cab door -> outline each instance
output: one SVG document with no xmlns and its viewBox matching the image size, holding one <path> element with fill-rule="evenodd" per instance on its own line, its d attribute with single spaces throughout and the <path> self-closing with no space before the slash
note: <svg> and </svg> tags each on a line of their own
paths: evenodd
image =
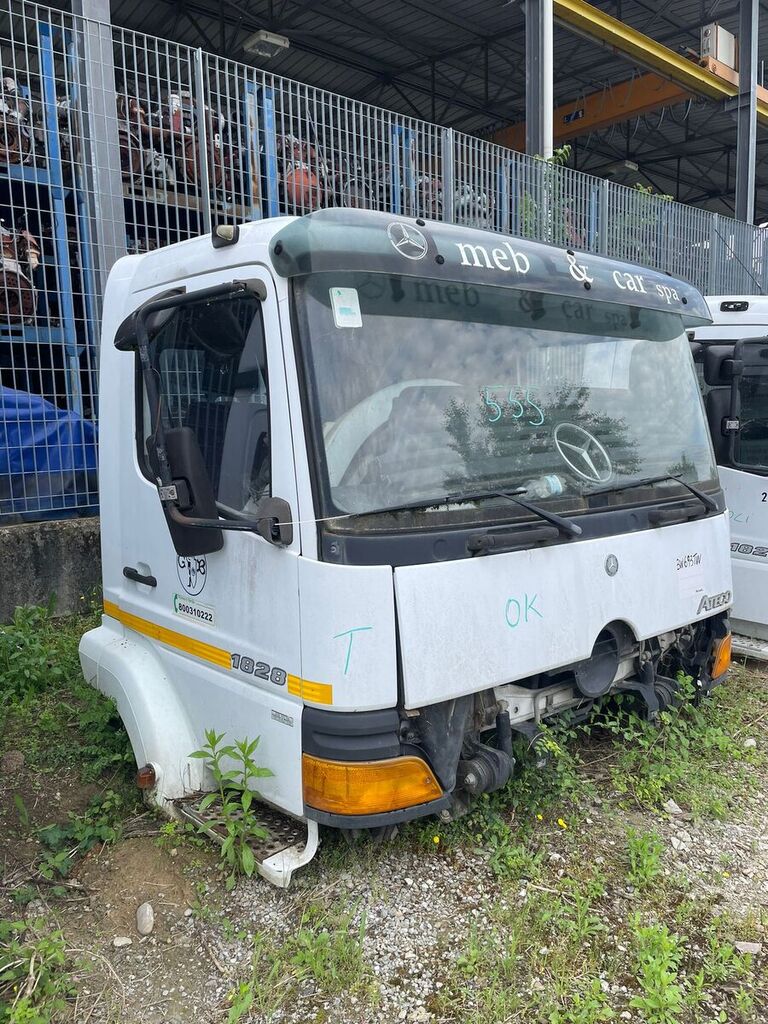
<svg viewBox="0 0 768 1024">
<path fill-rule="evenodd" d="M 206 728 L 225 733 L 228 740 L 261 737 L 257 760 L 275 773 L 260 785 L 265 798 L 294 813 L 302 814 L 300 775 L 300 705 L 289 692 L 289 676 L 300 676 L 298 573 L 299 531 L 294 529 L 291 544 L 278 546 L 253 532 L 224 531 L 222 548 L 211 554 L 185 557 L 176 554 L 150 466 L 151 422 L 142 376 L 136 371 L 132 470 L 121 482 L 119 573 L 106 573 L 105 610 L 152 645 L 202 746 Z M 253 285 L 246 294 L 217 303 L 192 302 L 166 316 L 150 335 L 150 360 L 160 394 L 164 429 L 188 427 L 196 438 L 222 518 L 255 518 L 266 497 L 284 498 L 295 516 L 297 498 L 275 282 L 264 267 L 238 267 L 236 277 Z M 234 281 L 233 270 L 186 282 L 186 293 Z"/>
</svg>

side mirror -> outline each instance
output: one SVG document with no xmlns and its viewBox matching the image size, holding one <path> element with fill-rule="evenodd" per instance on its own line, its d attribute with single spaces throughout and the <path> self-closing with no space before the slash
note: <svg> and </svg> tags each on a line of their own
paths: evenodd
<svg viewBox="0 0 768 1024">
<path fill-rule="evenodd" d="M 733 409 L 731 389 L 726 387 L 717 387 L 708 392 L 705 399 L 705 408 L 716 461 L 720 465 L 730 465 L 734 460 L 734 450 L 738 440 L 740 407 L 740 396 L 736 394 L 736 405 Z"/>
<path fill-rule="evenodd" d="M 175 489 L 175 501 L 173 505 L 164 502 L 164 511 L 173 543 L 178 555 L 186 556 L 198 556 L 218 552 L 223 546 L 223 530 L 215 526 L 205 529 L 183 524 L 183 517 L 217 521 L 218 515 L 213 486 L 206 468 L 197 438 L 190 427 L 166 429 L 165 436 L 166 455 L 172 478 L 171 487 Z M 156 452 L 151 448 L 147 455 L 154 474 L 159 477 L 159 465 Z M 172 510 L 182 515 L 172 515 Z"/>
<path fill-rule="evenodd" d="M 712 345 L 705 347 L 703 355 L 704 378 L 707 385 L 714 387 L 729 386 L 735 378 L 740 377 L 743 371 L 743 360 L 735 355 L 735 345 Z"/>
</svg>

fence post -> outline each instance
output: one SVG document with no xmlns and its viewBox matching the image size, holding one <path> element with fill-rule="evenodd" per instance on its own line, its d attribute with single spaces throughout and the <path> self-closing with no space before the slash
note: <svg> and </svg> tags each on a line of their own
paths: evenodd
<svg viewBox="0 0 768 1024">
<path fill-rule="evenodd" d="M 206 96 L 205 56 L 201 47 L 195 51 L 195 58 L 193 67 L 194 73 L 195 96 L 199 165 L 201 192 L 201 212 L 204 233 L 210 233 L 212 228 L 211 201 L 208 158 L 209 154 Z"/>
<path fill-rule="evenodd" d="M 442 191 L 442 215 L 444 222 L 453 223 L 455 219 L 455 176 L 454 165 L 455 143 L 454 128 L 442 129 L 441 136 Z"/>
<path fill-rule="evenodd" d="M 81 118 L 82 156 L 81 171 L 84 177 L 87 202 L 88 235 L 93 244 L 95 284 L 94 300 L 99 308 L 110 269 L 117 260 L 126 254 L 126 228 L 116 104 L 116 86 L 109 0 L 75 0 L 72 11 L 77 16 L 75 33 L 78 74 L 78 104 Z"/>
<path fill-rule="evenodd" d="M 710 227 L 709 252 L 709 263 L 708 286 L 707 290 L 710 295 L 719 293 L 719 231 L 719 214 L 715 213 L 711 215 Z"/>
<path fill-rule="evenodd" d="M 598 236 L 598 252 L 603 255 L 608 255 L 608 222 L 609 200 L 609 189 L 610 183 L 605 179 L 600 181 L 599 190 Z"/>
</svg>

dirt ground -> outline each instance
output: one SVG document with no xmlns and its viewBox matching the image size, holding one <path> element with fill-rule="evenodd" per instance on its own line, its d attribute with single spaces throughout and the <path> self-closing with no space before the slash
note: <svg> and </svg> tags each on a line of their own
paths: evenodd
<svg viewBox="0 0 768 1024">
<path fill-rule="evenodd" d="M 215 849 L 205 840 L 168 827 L 147 812 L 128 816 L 119 841 L 96 843 L 58 886 L 36 875 L 36 828 L 84 810 L 97 787 L 80 783 L 74 769 L 42 776 L 5 752 L 0 767 L 0 917 L 38 920 L 63 932 L 76 991 L 63 1018 L 82 1024 L 201 1024 L 230 1021 L 346 1024 L 387 1022 L 552 1021 L 556 1024 L 592 1024 L 605 1019 L 655 1024 L 766 1021 L 768 1016 L 763 960 L 768 949 L 768 775 L 762 760 L 747 766 L 748 784 L 736 791 L 723 815 L 693 814 L 683 801 L 665 811 L 647 809 L 615 789 L 615 779 L 602 770 L 612 759 L 603 747 L 586 749 L 580 768 L 592 785 L 526 823 L 526 841 L 500 871 L 496 855 L 519 825 L 510 811 L 496 840 L 495 826 L 456 841 L 432 823 L 410 830 L 391 844 L 350 846 L 326 833 L 317 858 L 282 892 L 255 876 L 227 892 Z M 637 913 L 683 935 L 687 979 L 700 962 L 707 985 L 697 1005 L 665 1018 L 632 1003 L 641 977 L 624 934 Z M 642 892 L 626 878 L 627 834 L 658 836 L 661 852 L 654 882 Z M 562 993 L 563 1016 L 530 1016 L 524 1009 L 546 987 Z M 738 742 L 768 749 L 768 718 L 757 714 L 744 724 Z M 568 984 L 581 985 L 589 961 L 596 991 L 594 1007 L 569 994 Z M 753 943 L 753 953 L 736 969 L 719 950 L 733 943 Z M 138 935 L 135 911 L 146 901 L 153 906 L 155 923 L 150 936 Z M 768 676 L 753 665 L 750 678 L 768 695 Z M 565 923 L 577 936 L 568 948 L 558 946 Z M 710 922 L 717 922 L 720 946 L 713 953 Z M 526 920 L 525 929 L 544 929 L 532 939 L 514 929 Z M 20 827 L 19 796 L 29 819 Z M 245 1009 L 235 1012 L 239 992 Z M 601 1015 L 604 998 L 612 1015 Z"/>
</svg>

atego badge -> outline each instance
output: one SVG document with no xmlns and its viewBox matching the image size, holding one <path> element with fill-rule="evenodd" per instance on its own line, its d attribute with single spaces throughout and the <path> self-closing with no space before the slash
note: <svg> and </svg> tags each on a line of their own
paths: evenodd
<svg viewBox="0 0 768 1024">
<path fill-rule="evenodd" d="M 730 589 L 712 596 L 705 595 L 701 598 L 697 612 L 698 615 L 703 611 L 713 611 L 726 606 L 730 604 L 732 595 Z"/>
</svg>

